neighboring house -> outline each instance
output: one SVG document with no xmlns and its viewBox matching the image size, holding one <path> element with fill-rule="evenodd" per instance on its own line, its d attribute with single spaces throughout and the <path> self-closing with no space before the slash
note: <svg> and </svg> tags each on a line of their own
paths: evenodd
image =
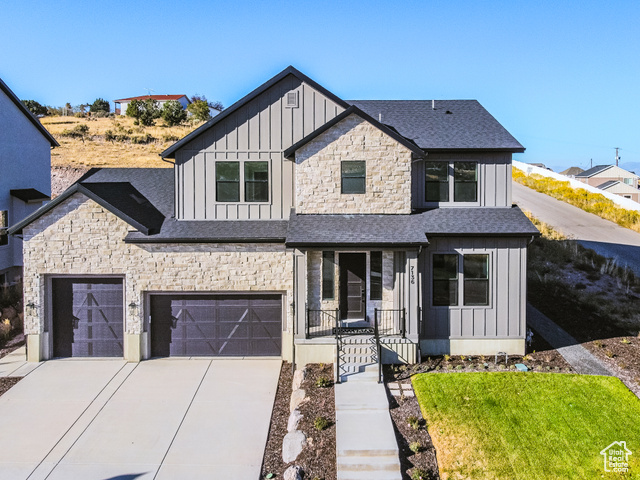
<svg viewBox="0 0 640 480">
<path fill-rule="evenodd" d="M 584 170 L 579 167 L 571 167 L 561 172 L 560 173 L 570 178 L 575 178 L 575 176 L 584 172 Z"/>
<path fill-rule="evenodd" d="M 173 169 L 93 169 L 59 197 L 10 230 L 25 239 L 25 324 L 29 361 L 68 356 L 123 356 L 132 362 L 156 356 L 278 356 L 297 363 L 334 361 L 336 354 L 336 334 L 378 332 L 384 338 L 385 360 L 415 362 L 421 354 L 523 354 L 525 349 L 527 245 L 539 232 L 511 201 L 511 156 L 524 149 L 477 101 L 344 101 L 291 66 L 163 152 L 162 157 L 175 163 Z"/>
<path fill-rule="evenodd" d="M 5 83 L 0 78 L 0 284 L 13 283 L 22 275 L 22 241 L 18 238 L 7 235 L 6 230 L 8 226 L 16 223 L 35 211 L 45 201 L 50 199 L 51 189 L 51 148 L 59 145 L 53 137 L 31 113 Z"/>
<path fill-rule="evenodd" d="M 596 187 L 610 181 L 618 181 L 624 184 L 637 188 L 639 176 L 632 172 L 623 169 L 615 165 L 598 165 L 583 172 L 575 175 L 575 179 L 592 186 Z"/>
<path fill-rule="evenodd" d="M 600 189 L 612 193 L 613 193 L 632 200 L 636 202 L 640 202 L 640 190 L 632 186 L 617 180 L 611 180 L 601 184 L 596 187 Z"/>
<path fill-rule="evenodd" d="M 125 116 L 128 105 L 133 100 L 144 101 L 150 99 L 156 100 L 161 108 L 166 102 L 174 100 L 179 102 L 185 110 L 190 103 L 191 103 L 189 99 L 186 95 L 146 95 L 142 96 L 132 97 L 116 100 L 114 100 L 115 108 L 115 114 Z"/>
</svg>

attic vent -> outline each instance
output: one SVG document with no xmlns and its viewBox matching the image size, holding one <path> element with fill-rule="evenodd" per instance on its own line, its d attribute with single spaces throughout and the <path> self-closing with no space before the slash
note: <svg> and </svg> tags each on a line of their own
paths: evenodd
<svg viewBox="0 0 640 480">
<path fill-rule="evenodd" d="M 297 108 L 298 106 L 298 93 L 299 92 L 296 91 L 292 92 L 288 92 L 286 96 L 286 107 L 289 108 Z"/>
<path fill-rule="evenodd" d="M 134 193 L 132 193 L 131 192 L 130 197 L 139 204 L 141 205 L 147 202 L 147 199 L 143 197 L 139 196 Z"/>
</svg>

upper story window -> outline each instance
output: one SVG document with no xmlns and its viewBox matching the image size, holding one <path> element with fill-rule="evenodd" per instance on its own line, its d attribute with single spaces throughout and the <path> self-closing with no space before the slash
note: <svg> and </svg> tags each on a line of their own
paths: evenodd
<svg viewBox="0 0 640 480">
<path fill-rule="evenodd" d="M 366 161 L 341 161 L 341 193 L 346 194 L 362 194 L 366 193 Z"/>
<path fill-rule="evenodd" d="M 267 202 L 269 198 L 268 177 L 268 162 L 259 161 L 261 162 L 245 162 L 244 167 L 245 179 L 245 202 Z"/>
<path fill-rule="evenodd" d="M 269 202 L 269 173 L 268 162 L 260 161 L 245 161 L 242 169 L 239 161 L 220 161 L 215 164 L 216 174 L 216 202 Z M 244 183 L 244 189 L 240 190 L 241 183 Z"/>
<path fill-rule="evenodd" d="M 433 254 L 432 261 L 432 305 L 437 306 L 489 306 L 489 254 L 461 254 L 454 253 L 452 254 Z"/>
<path fill-rule="evenodd" d="M 425 201 L 433 203 L 457 202 L 462 203 L 474 203 L 478 201 L 478 166 L 477 162 L 460 162 L 430 161 L 425 163 Z"/>
<path fill-rule="evenodd" d="M 8 236 L 5 229 L 9 226 L 8 223 L 8 210 L 0 211 L 0 246 L 8 245 Z"/>
</svg>

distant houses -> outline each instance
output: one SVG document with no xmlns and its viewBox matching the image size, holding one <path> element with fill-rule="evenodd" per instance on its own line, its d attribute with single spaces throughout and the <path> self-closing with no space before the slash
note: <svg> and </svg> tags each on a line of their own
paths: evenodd
<svg viewBox="0 0 640 480">
<path fill-rule="evenodd" d="M 607 192 L 616 194 L 640 203 L 640 191 L 638 187 L 639 176 L 615 165 L 598 165 L 575 175 L 575 179 L 581 182 L 595 187 Z"/>
<path fill-rule="evenodd" d="M 174 100 L 179 102 L 185 110 L 190 103 L 191 103 L 189 99 L 186 95 L 144 95 L 140 96 L 132 97 L 114 100 L 115 106 L 115 113 L 122 116 L 126 115 L 126 111 L 128 106 L 131 101 L 136 100 L 144 101 L 150 99 L 156 100 L 161 108 L 166 102 Z"/>
</svg>

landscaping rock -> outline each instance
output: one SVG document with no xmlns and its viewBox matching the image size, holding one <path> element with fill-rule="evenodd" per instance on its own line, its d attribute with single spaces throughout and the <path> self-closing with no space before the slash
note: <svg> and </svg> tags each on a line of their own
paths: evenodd
<svg viewBox="0 0 640 480">
<path fill-rule="evenodd" d="M 299 389 L 300 388 L 303 381 L 306 377 L 307 372 L 306 368 L 302 368 L 295 371 L 293 377 L 292 386 L 292 390 L 294 391 Z"/>
<path fill-rule="evenodd" d="M 290 403 L 290 412 L 292 412 L 299 406 L 304 402 L 308 400 L 306 397 L 306 393 L 304 389 L 297 389 L 292 393 Z"/>
<path fill-rule="evenodd" d="M 297 466 L 289 466 L 285 471 L 283 475 L 283 479 L 286 480 L 302 480 L 303 469 L 301 467 Z"/>
<path fill-rule="evenodd" d="M 282 453 L 282 458 L 285 463 L 289 463 L 295 461 L 298 456 L 302 451 L 306 443 L 306 436 L 301 430 L 295 430 L 295 431 L 287 433 L 283 440 Z"/>
<path fill-rule="evenodd" d="M 294 409 L 291 413 L 288 420 L 287 427 L 287 432 L 291 432 L 297 429 L 301 419 L 303 418 L 303 416 L 298 409 Z"/>
</svg>

